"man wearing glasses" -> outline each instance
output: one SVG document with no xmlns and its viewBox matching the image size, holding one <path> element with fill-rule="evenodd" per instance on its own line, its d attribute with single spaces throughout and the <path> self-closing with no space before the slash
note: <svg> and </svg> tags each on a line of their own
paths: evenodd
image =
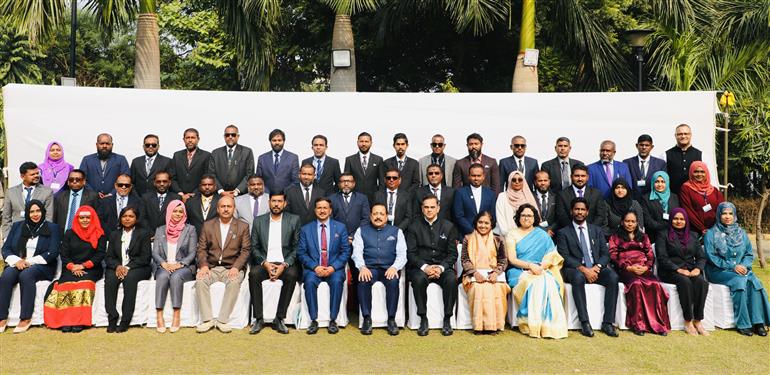
<svg viewBox="0 0 770 375">
<path fill-rule="evenodd" d="M 539 168 L 538 160 L 525 155 L 527 147 L 526 139 L 522 135 L 517 135 L 512 138 L 510 147 L 513 153 L 512 156 L 504 158 L 500 161 L 500 191 L 506 191 L 508 182 L 509 174 L 516 171 L 522 172 L 530 190 L 533 190 L 535 175 Z"/>
<path fill-rule="evenodd" d="M 422 202 L 425 197 L 431 195 L 436 196 L 440 207 L 438 214 L 438 218 L 447 220 L 451 222 L 453 219 L 451 213 L 453 205 L 455 190 L 451 187 L 446 185 L 443 170 L 439 164 L 430 164 L 423 173 L 427 176 L 428 184 L 416 190 L 415 195 L 413 212 L 416 220 L 422 208 Z"/>
<path fill-rule="evenodd" d="M 252 149 L 238 144 L 239 137 L 238 128 L 234 125 L 229 125 L 225 128 L 224 137 L 226 145 L 212 151 L 208 167 L 208 173 L 215 177 L 217 191 L 220 196 L 229 196 L 234 198 L 242 192 L 247 192 L 247 182 L 248 176 L 255 173 L 255 164 Z"/>
<path fill-rule="evenodd" d="M 103 229 L 108 232 L 118 229 L 119 224 L 119 220 L 118 216 L 122 209 L 130 205 L 138 209 L 145 204 L 138 195 L 133 192 L 132 178 L 127 174 L 122 174 L 117 177 L 115 185 L 116 194 L 104 198 L 100 200 L 96 209 Z"/>
<path fill-rule="evenodd" d="M 436 164 L 440 166 L 442 174 L 444 177 L 443 185 L 451 185 L 451 172 L 453 171 L 456 159 L 444 153 L 446 145 L 444 138 L 441 134 L 437 134 L 432 137 L 430 145 L 432 153 L 419 159 L 420 170 L 422 185 L 425 186 L 429 184 L 428 177 L 425 173 L 428 166 L 432 164 Z"/>
<path fill-rule="evenodd" d="M 132 160 L 130 168 L 131 177 L 134 182 L 134 190 L 139 196 L 150 190 L 156 174 L 161 171 L 166 172 L 173 177 L 171 162 L 170 158 L 159 154 L 159 139 L 157 135 L 149 134 L 144 137 L 143 144 L 144 156 L 140 156 Z"/>
<path fill-rule="evenodd" d="M 71 228 L 77 209 L 82 206 L 87 205 L 94 207 L 97 203 L 99 198 L 98 194 L 92 190 L 84 188 L 86 184 L 86 173 L 80 169 L 74 169 L 68 174 L 67 186 L 59 191 L 54 198 L 54 215 L 53 220 L 59 227 L 62 233 Z"/>
</svg>

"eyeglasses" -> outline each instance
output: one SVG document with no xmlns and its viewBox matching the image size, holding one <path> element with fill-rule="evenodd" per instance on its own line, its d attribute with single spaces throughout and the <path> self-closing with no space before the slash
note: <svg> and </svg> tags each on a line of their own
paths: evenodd
<svg viewBox="0 0 770 375">
<path fill-rule="evenodd" d="M 68 177 L 68 182 L 79 182 L 83 181 L 83 178 L 79 177 L 70 177 L 69 179 Z"/>
<path fill-rule="evenodd" d="M 442 173 L 440 172 L 428 172 L 427 174 L 430 176 L 436 175 L 440 175 Z"/>
<path fill-rule="evenodd" d="M 388 180 L 397 180 L 401 177 L 395 176 L 386 176 L 385 179 Z"/>
<path fill-rule="evenodd" d="M 353 183 L 356 181 L 352 179 L 346 179 L 344 180 L 340 180 L 340 184 L 345 183 Z"/>
<path fill-rule="evenodd" d="M 158 146 L 158 144 L 149 143 L 145 143 L 144 146 L 146 148 L 157 148 Z"/>
<path fill-rule="evenodd" d="M 525 148 L 528 146 L 525 144 L 513 144 L 512 147 L 515 148 Z"/>
<path fill-rule="evenodd" d="M 225 133 L 224 136 L 227 137 L 233 137 L 233 138 L 238 136 L 238 134 L 236 133 Z"/>
<path fill-rule="evenodd" d="M 444 145 L 444 143 L 431 143 L 430 146 L 435 148 L 436 147 L 443 147 Z"/>
<path fill-rule="evenodd" d="M 523 179 L 521 178 L 512 178 L 511 181 L 513 183 L 523 182 Z"/>
<path fill-rule="evenodd" d="M 129 188 L 133 185 L 130 183 L 116 183 L 116 186 L 120 188 Z"/>
</svg>

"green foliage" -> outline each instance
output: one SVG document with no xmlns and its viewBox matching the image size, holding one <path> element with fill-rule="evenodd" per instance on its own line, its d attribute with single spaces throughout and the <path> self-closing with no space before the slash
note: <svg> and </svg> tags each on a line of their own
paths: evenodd
<svg viewBox="0 0 770 375">
<path fill-rule="evenodd" d="M 755 97 L 737 98 L 736 105 L 736 111 L 739 115 L 734 117 L 731 126 L 736 128 L 732 136 L 732 149 L 736 155 L 740 157 L 740 164 L 743 173 L 749 174 L 758 172 L 763 175 L 766 183 L 770 181 L 770 148 L 770 88 L 765 93 Z"/>
<path fill-rule="evenodd" d="M 10 28 L 4 20 L 0 20 L 0 87 L 10 83 L 29 83 L 38 82 L 41 78 L 41 73 L 39 68 L 36 64 L 44 55 L 32 47 L 28 39 L 25 35 L 19 33 Z"/>
<path fill-rule="evenodd" d="M 29 36 L 30 40 L 33 44 L 55 33 L 57 28 L 62 24 L 67 10 L 69 1 L 65 0 L 0 0 L 0 14 L 7 15 L 11 25 L 16 29 Z"/>
<path fill-rule="evenodd" d="M 378 5 L 378 0 L 319 0 L 323 3 L 327 5 L 337 14 L 354 15 L 361 12 L 370 11 L 376 9 Z"/>
</svg>

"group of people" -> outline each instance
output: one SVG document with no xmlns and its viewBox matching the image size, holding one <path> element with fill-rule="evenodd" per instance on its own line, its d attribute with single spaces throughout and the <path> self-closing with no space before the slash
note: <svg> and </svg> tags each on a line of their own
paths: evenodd
<svg viewBox="0 0 770 375">
<path fill-rule="evenodd" d="M 387 331 L 391 336 L 400 333 L 395 321 L 401 277 L 406 277 L 413 290 L 420 336 L 428 335 L 427 287 L 434 282 L 442 289 L 444 317 L 441 333 L 450 336 L 459 283 L 468 297 L 474 332 L 494 333 L 504 329 L 509 293 L 513 293 L 519 330 L 530 337 L 566 338 L 565 282 L 570 284 L 583 335 L 593 336 L 586 305 L 586 283 L 605 286 L 602 332 L 615 338 L 615 313 L 619 281 L 624 285 L 628 311 L 625 324 L 637 335 L 669 333 L 668 294 L 660 281 L 676 284 L 688 334 L 709 335 L 702 323 L 709 281 L 730 287 L 738 332 L 766 336 L 765 326 L 770 324 L 770 303 L 763 285 L 752 272 L 752 246 L 737 222 L 737 211 L 710 182 L 709 170 L 691 141 L 691 128 L 683 124 L 675 128 L 676 145 L 667 151 L 665 160 L 652 156 L 653 138 L 642 134 L 636 144 L 638 154 L 622 161 L 615 160 L 615 142 L 601 141 L 598 161 L 587 165 L 570 157 L 570 140 L 562 136 L 556 141 L 554 158 L 541 164 L 527 154 L 526 138 L 517 135 L 511 139 L 511 156 L 498 160 L 483 154 L 483 138 L 475 132 L 466 138 L 468 155 L 458 160 L 445 154 L 445 137 L 437 134 L 431 138 L 431 153 L 417 160 L 407 156 L 408 137 L 400 132 L 393 137 L 394 156 L 386 159 L 371 152 L 372 136 L 365 132 L 357 136 L 358 151 L 341 162 L 327 155 L 328 138 L 317 134 L 312 140 L 313 156 L 303 160 L 283 147 L 287 136 L 278 128 L 269 133 L 270 150 L 255 158 L 251 149 L 239 143 L 238 127 L 229 124 L 224 131 L 225 145 L 210 152 L 198 148 L 199 132 L 191 128 L 183 132 L 184 147 L 170 158 L 159 154 L 159 136 L 149 134 L 143 140 L 144 155 L 128 161 L 112 151 L 112 136 L 99 134 L 95 153 L 84 157 L 78 169 L 65 161 L 63 144 L 50 142 L 43 163 L 24 162 L 19 168 L 21 183 L 7 190 L 2 212 L 3 256 L 6 266 L 0 278 L 0 332 L 6 329 L 12 289 L 19 283 L 21 298 L 20 322 L 13 331 L 21 334 L 30 327 L 37 281 L 54 279 L 59 258 L 63 269 L 45 295 L 44 322 L 48 327 L 74 333 L 90 326 L 96 282 L 103 278 L 109 332 L 125 332 L 131 324 L 138 282 L 155 277 L 158 333 L 167 331 L 164 311 L 169 293 L 173 312 L 169 332 L 179 331 L 184 282 L 194 281 L 201 321 L 196 331 L 231 331 L 229 320 L 242 282 L 248 274 L 254 335 L 267 326 L 263 314 L 263 281 L 283 281 L 272 329 L 288 334 L 284 320 L 297 281 L 303 283 L 310 321 L 307 334 L 319 331 L 317 289 L 325 281 L 330 292 L 328 333 L 338 333 L 337 319 L 347 276 L 363 317 L 361 333 L 372 334 L 372 286 L 379 281 L 386 287 Z M 224 299 L 216 317 L 211 310 L 210 286 L 216 281 L 225 283 Z M 115 307 L 120 284 L 124 294 L 121 312 Z"/>
</svg>

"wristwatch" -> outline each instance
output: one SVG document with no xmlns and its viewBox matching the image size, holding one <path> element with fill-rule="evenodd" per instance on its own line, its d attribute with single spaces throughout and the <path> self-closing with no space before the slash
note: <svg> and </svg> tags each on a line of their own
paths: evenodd
<svg viewBox="0 0 770 375">
<path fill-rule="evenodd" d="M 601 269 L 604 267 L 602 265 L 597 263 L 596 266 L 597 266 Z"/>
</svg>

